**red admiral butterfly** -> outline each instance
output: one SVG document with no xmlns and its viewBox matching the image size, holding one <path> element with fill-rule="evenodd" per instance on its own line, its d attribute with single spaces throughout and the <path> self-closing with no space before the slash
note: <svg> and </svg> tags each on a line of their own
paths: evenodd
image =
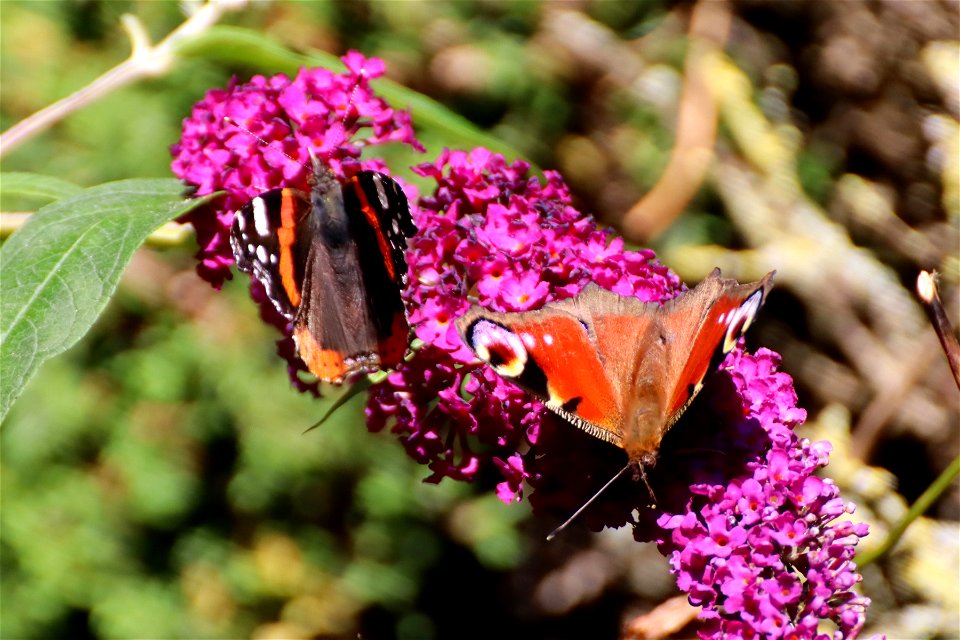
<svg viewBox="0 0 960 640">
<path fill-rule="evenodd" d="M 353 374 L 393 367 L 402 360 L 407 350 L 409 330 L 400 293 L 406 282 L 407 267 L 404 256 L 406 240 L 416 232 L 405 195 L 399 185 L 388 176 L 372 171 L 362 171 L 341 183 L 315 159 L 309 194 L 292 188 L 274 189 L 258 195 L 237 212 L 231 231 L 231 245 L 238 267 L 259 279 L 277 310 L 293 324 L 293 334 L 300 358 L 318 379 L 339 384 Z"/>
<path fill-rule="evenodd" d="M 621 296 L 591 284 L 576 297 L 546 305 L 542 310 L 518 313 L 494 313 L 475 306 L 455 322 L 464 342 L 497 373 L 541 399 L 550 409 L 593 436 L 625 449 L 630 461 L 642 474 L 642 467 L 653 465 L 661 440 L 699 392 L 708 373 L 717 367 L 752 323 L 772 286 L 773 271 L 757 282 L 742 285 L 731 279 L 722 279 L 718 268 L 701 284 L 661 305 Z"/>
</svg>

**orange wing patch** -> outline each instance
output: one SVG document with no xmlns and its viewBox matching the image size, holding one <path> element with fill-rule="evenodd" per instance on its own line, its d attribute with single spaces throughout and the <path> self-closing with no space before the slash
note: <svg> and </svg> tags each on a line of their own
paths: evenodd
<svg viewBox="0 0 960 640">
<path fill-rule="evenodd" d="M 296 212 L 297 198 L 294 191 L 290 189 L 283 189 L 281 199 L 281 225 L 277 232 L 279 244 L 279 272 L 282 285 L 293 307 L 298 307 L 301 301 L 301 292 L 297 281 L 294 257 L 294 246 L 296 239 Z"/>
<path fill-rule="evenodd" d="M 297 327 L 294 331 L 294 337 L 296 341 L 299 355 L 310 371 L 323 381 L 336 383 L 342 381 L 349 371 L 349 367 L 342 353 L 328 349 L 323 349 L 316 340 L 305 327 Z"/>
<path fill-rule="evenodd" d="M 540 320 L 530 327 L 515 327 L 528 352 L 543 371 L 547 382 L 548 404 L 549 408 L 563 409 L 585 421 L 606 430 L 613 430 L 619 426 L 620 412 L 614 391 L 606 375 L 604 368 L 587 336 L 584 328 L 576 319 L 564 317 L 549 317 Z"/>
<path fill-rule="evenodd" d="M 361 206 L 361 210 L 368 222 L 370 228 L 375 232 L 380 253 L 384 256 L 389 256 L 392 254 L 390 244 L 383 231 L 377 213 L 370 203 L 365 191 L 355 178 L 353 186 Z M 392 281 L 397 281 L 397 277 L 394 265 L 392 260 L 386 260 L 385 265 L 389 276 Z"/>
</svg>

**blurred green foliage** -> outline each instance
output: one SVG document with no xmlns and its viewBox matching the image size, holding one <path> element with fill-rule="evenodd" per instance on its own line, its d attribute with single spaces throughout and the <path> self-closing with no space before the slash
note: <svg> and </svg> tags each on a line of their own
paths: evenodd
<svg viewBox="0 0 960 640">
<path fill-rule="evenodd" d="M 308 610 L 302 625 L 308 635 L 347 632 L 362 609 L 379 605 L 404 620 L 417 600 L 424 572 L 439 560 L 452 535 L 475 553 L 479 563 L 494 568 L 510 568 L 521 550 L 514 524 L 522 513 L 488 497 L 471 499 L 472 487 L 457 484 L 423 485 L 424 470 L 407 457 L 389 434 L 367 434 L 357 398 L 319 429 L 302 433 L 324 404 L 293 392 L 270 347 L 272 337 L 251 312 L 241 286 L 228 286 L 229 301 L 191 281 L 189 295 L 203 297 L 204 314 L 192 317 L 176 307 L 178 297 L 148 300 L 127 285 L 82 344 L 46 366 L 14 408 L 3 429 L 2 637 L 65 637 L 86 626 L 96 637 L 242 637 L 275 616 L 295 626 L 297 606 Z M 463 514 L 446 525 L 446 514 L 459 502 Z M 301 602 L 304 598 L 326 603 L 323 614 Z M 186 267 L 186 255 L 158 256 Z M 195 277 L 183 270 L 175 277 L 181 281 Z"/>
</svg>

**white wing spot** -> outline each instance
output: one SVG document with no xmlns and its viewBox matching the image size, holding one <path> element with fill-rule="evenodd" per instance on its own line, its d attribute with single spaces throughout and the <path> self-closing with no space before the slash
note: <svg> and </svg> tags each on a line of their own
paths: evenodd
<svg viewBox="0 0 960 640">
<path fill-rule="evenodd" d="M 252 199 L 252 204 L 254 216 L 254 222 L 257 233 L 261 236 L 267 236 L 271 233 L 269 218 L 264 200 L 259 197 Z"/>
<path fill-rule="evenodd" d="M 377 196 L 382 209 L 388 209 L 389 203 L 385 189 L 382 181 L 379 175 L 374 176 L 374 183 L 376 187 L 377 191 Z"/>
<path fill-rule="evenodd" d="M 525 332 L 520 335 L 522 343 L 527 350 L 531 350 L 535 348 L 536 344 L 536 340 L 534 336 L 527 332 Z"/>
<path fill-rule="evenodd" d="M 266 249 L 263 245 L 259 245 L 256 249 L 256 255 L 258 260 L 262 263 L 268 262 L 269 257 Z"/>
</svg>

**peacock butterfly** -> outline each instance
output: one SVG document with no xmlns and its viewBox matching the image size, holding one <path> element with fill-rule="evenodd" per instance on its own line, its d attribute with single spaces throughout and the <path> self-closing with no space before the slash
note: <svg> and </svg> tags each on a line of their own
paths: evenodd
<svg viewBox="0 0 960 640">
<path fill-rule="evenodd" d="M 630 465 L 640 472 L 654 464 L 661 440 L 699 392 L 707 374 L 716 368 L 752 323 L 772 287 L 773 271 L 757 282 L 742 284 L 721 277 L 717 268 L 697 286 L 662 304 L 620 296 L 591 283 L 576 297 L 545 305 L 541 310 L 515 313 L 496 313 L 474 306 L 455 322 L 460 335 L 481 361 L 545 403 L 547 407 L 589 434 L 626 450 Z"/>
</svg>

